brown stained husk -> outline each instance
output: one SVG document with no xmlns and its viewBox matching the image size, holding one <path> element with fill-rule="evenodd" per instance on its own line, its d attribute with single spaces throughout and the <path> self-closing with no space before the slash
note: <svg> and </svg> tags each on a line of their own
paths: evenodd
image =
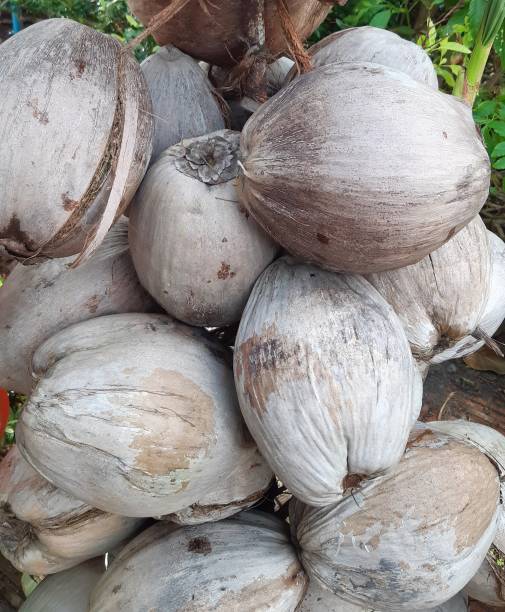
<svg viewBox="0 0 505 612">
<path fill-rule="evenodd" d="M 131 50 L 141 43 L 158 29 L 167 23 L 192 0 L 171 0 L 169 5 L 164 9 L 155 15 L 150 21 L 147 28 L 140 34 L 128 43 L 125 48 Z M 205 10 L 205 0 L 197 0 L 203 10 Z"/>
<path fill-rule="evenodd" d="M 312 62 L 310 57 L 306 51 L 290 16 L 285 0 L 276 0 L 277 9 L 286 42 L 290 53 L 295 63 L 297 73 L 302 74 L 308 72 L 312 69 Z"/>
</svg>

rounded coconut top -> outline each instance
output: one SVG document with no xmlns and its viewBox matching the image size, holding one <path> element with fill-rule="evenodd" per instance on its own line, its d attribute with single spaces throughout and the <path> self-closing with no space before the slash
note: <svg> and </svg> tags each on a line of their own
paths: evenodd
<svg viewBox="0 0 505 612">
<path fill-rule="evenodd" d="M 353 62 L 369 62 L 389 67 L 405 73 L 414 79 L 438 91 L 438 81 L 436 72 L 428 55 L 424 49 L 418 45 L 402 38 L 397 34 L 385 29 L 368 26 L 363 26 L 342 30 L 329 35 L 310 47 L 308 52 L 314 68 L 332 63 Z M 287 79 L 291 80 L 297 74 L 292 70 Z"/>
<path fill-rule="evenodd" d="M 71 326 L 47 340 L 35 353 L 32 367 L 39 380 L 18 424 L 17 441 L 23 453 L 42 475 L 58 486 L 100 509 L 132 516 L 156 516 L 180 512 L 194 506 L 231 505 L 236 511 L 260 498 L 270 482 L 272 474 L 246 430 L 238 408 L 231 369 L 225 349 L 198 330 L 176 322 L 164 315 L 123 314 L 100 317 Z"/>
<path fill-rule="evenodd" d="M 254 439 L 279 478 L 295 496 L 309 504 L 321 506 L 338 501 L 348 487 L 349 475 L 374 474 L 391 467 L 402 457 L 410 430 L 420 411 L 422 390 L 421 377 L 415 364 L 401 323 L 389 305 L 363 277 L 352 275 L 338 275 L 283 257 L 270 265 L 257 282 L 245 309 L 235 343 L 234 362 L 235 381 L 242 413 Z"/>
<path fill-rule="evenodd" d="M 478 134 L 469 108 L 459 99 L 436 91 L 401 72 L 377 64 L 349 63 L 323 65 L 299 77 L 260 107 L 246 124 L 241 136 L 241 154 L 243 169 L 239 194 L 244 205 L 263 228 L 292 254 L 338 272 L 368 273 L 398 268 L 417 262 L 449 239 L 475 216 L 487 198 L 490 173 L 489 158 Z"/>
<path fill-rule="evenodd" d="M 233 610 L 252 612 L 271 610 L 278 612 L 291 612 L 295 610 L 306 589 L 307 579 L 291 543 L 284 523 L 272 516 L 258 512 L 246 512 L 229 519 L 194 527 L 176 528 L 172 525 L 158 524 L 148 529 L 121 551 L 93 593 L 90 612 L 110 612 L 117 610 L 134 610 L 156 608 L 163 610 L 209 610 L 223 612 Z"/>
<path fill-rule="evenodd" d="M 383 476 L 361 483 L 340 503 L 322 508 L 313 508 L 296 500 L 290 507 L 292 532 L 300 547 L 302 563 L 312 579 L 319 581 L 336 594 L 355 604 L 373 606 L 390 611 L 428 608 L 438 606 L 462 589 L 478 569 L 495 535 L 497 511 L 500 502 L 498 473 L 487 457 L 473 446 L 448 435 L 425 428 L 413 431 L 404 457 L 398 466 Z"/>
</svg>

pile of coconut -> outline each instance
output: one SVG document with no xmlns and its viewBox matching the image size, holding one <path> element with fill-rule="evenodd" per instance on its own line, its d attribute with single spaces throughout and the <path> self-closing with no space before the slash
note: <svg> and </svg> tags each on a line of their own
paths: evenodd
<svg viewBox="0 0 505 612">
<path fill-rule="evenodd" d="M 464 421 L 420 422 L 424 380 L 430 365 L 472 353 L 485 343 L 499 350 L 491 338 L 505 317 L 505 244 L 486 229 L 478 214 L 488 195 L 491 165 L 467 104 L 438 90 L 436 72 L 424 50 L 392 33 L 369 27 L 341 31 L 300 54 L 300 44 L 327 16 L 331 3 L 315 0 L 197 2 L 177 0 L 166 8 L 163 0 L 131 0 L 131 8 L 163 46 L 139 66 L 131 51 L 111 37 L 64 18 L 40 21 L 0 45 L 0 139 L 2 146 L 0 193 L 0 250 L 19 261 L 0 290 L 0 387 L 27 395 L 13 446 L 0 465 L 0 552 L 21 572 L 46 577 L 23 605 L 23 612 L 260 611 L 289 612 L 466 611 L 468 597 L 505 607 L 505 488 L 505 438 L 493 428 Z"/>
</svg>

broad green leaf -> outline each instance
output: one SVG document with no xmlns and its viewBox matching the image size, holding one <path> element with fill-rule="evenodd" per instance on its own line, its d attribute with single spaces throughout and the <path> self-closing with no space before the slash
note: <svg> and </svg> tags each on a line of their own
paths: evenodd
<svg viewBox="0 0 505 612">
<path fill-rule="evenodd" d="M 470 0 L 468 11 L 468 17 L 470 28 L 474 36 L 476 36 L 481 24 L 485 11 L 488 0 Z"/>
<path fill-rule="evenodd" d="M 503 121 L 494 120 L 494 121 L 489 122 L 488 127 L 493 129 L 495 132 L 501 136 L 505 137 L 505 122 Z"/>
<path fill-rule="evenodd" d="M 471 50 L 466 46 L 456 42 L 448 41 L 445 39 L 441 41 L 440 45 L 442 49 L 467 54 L 471 53 Z"/>
<path fill-rule="evenodd" d="M 491 155 L 496 158 L 498 157 L 505 156 L 505 141 L 501 142 L 499 142 L 493 149 Z"/>
<path fill-rule="evenodd" d="M 390 10 L 379 11 L 370 21 L 370 26 L 381 28 L 386 28 L 390 20 L 392 14 Z"/>
<path fill-rule="evenodd" d="M 493 168 L 497 170 L 504 170 L 505 168 L 505 157 L 501 157 L 492 164 Z"/>
<path fill-rule="evenodd" d="M 477 105 L 475 110 L 475 114 L 484 117 L 489 117 L 495 112 L 497 105 L 496 101 L 492 100 L 485 100 Z"/>
</svg>

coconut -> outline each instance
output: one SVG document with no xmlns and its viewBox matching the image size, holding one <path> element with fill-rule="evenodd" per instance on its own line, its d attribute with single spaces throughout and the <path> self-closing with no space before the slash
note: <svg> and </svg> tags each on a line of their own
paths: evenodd
<svg viewBox="0 0 505 612">
<path fill-rule="evenodd" d="M 226 350 L 199 331 L 180 324 L 163 315 L 124 314 L 101 317 L 71 326 L 47 340 L 34 354 L 33 367 L 39 381 L 22 413 L 17 428 L 17 441 L 22 453 L 43 476 L 64 490 L 103 510 L 133 516 L 176 515 L 182 522 L 188 514 L 192 520 L 204 521 L 231 514 L 258 501 L 269 484 L 272 474 L 245 428 L 238 406 Z"/>
<path fill-rule="evenodd" d="M 72 258 L 61 258 L 29 266 L 17 265 L 0 290 L 0 386 L 21 393 L 28 394 L 33 384 L 31 373 L 31 359 L 36 348 L 48 337 L 71 324 L 101 315 L 125 312 L 137 312 L 152 311 L 159 308 L 140 285 L 128 251 L 128 222 L 123 218 L 117 222 L 92 258 L 77 269 L 70 269 Z"/>
<path fill-rule="evenodd" d="M 311 581 L 306 594 L 297 612 L 377 612 L 377 608 L 374 608 L 357 606 L 339 598 L 333 593 L 314 581 Z M 466 595 L 462 592 L 443 604 L 434 608 L 426 609 L 422 612 L 467 612 L 468 608 Z"/>
<path fill-rule="evenodd" d="M 173 16 L 171 20 L 156 29 L 153 36 L 160 45 L 172 44 L 191 56 L 217 66 L 235 66 L 262 41 L 258 39 L 257 32 L 259 29 L 265 38 L 266 51 L 272 56 L 282 53 L 288 49 L 281 21 L 278 13 L 276 0 L 269 0 L 260 2 L 248 0 L 222 0 L 218 3 L 208 0 L 201 2 L 189 2 Z M 328 14 L 331 8 L 329 3 L 318 0 L 284 0 L 296 34 L 302 40 L 308 37 L 322 22 Z M 145 26 L 161 11 L 167 7 L 166 0 L 128 0 L 129 8 Z"/>
<path fill-rule="evenodd" d="M 149 171 L 136 196 L 130 214 L 130 245 L 133 261 L 142 284 L 168 313 L 191 325 L 217 327 L 229 325 L 239 320 L 254 282 L 276 255 L 277 247 L 239 204 L 236 192 L 237 157 L 239 142 L 239 133 L 223 130 L 200 138 L 188 139 L 166 151 Z"/>
<path fill-rule="evenodd" d="M 487 198 L 490 172 L 489 159 L 474 124 L 470 108 L 459 99 L 436 91 L 403 73 L 376 64 L 344 63 L 320 67 L 298 78 L 260 107 L 245 126 L 241 141 L 242 176 L 240 194 L 245 206 L 268 233 L 291 253 L 336 271 L 368 273 L 392 269 L 415 263 L 449 239 L 475 216 Z"/>
<path fill-rule="evenodd" d="M 402 457 L 410 430 L 420 411 L 422 390 L 421 376 L 415 364 L 401 323 L 387 303 L 367 281 L 359 276 L 334 274 L 284 257 L 273 263 L 263 274 L 255 285 L 241 321 L 235 345 L 235 379 L 241 408 L 246 422 L 263 455 L 279 478 L 295 496 L 311 505 L 320 506 L 335 502 L 362 474 L 374 474 L 391 467 Z"/>
<path fill-rule="evenodd" d="M 142 62 L 141 67 L 151 96 L 154 119 L 154 136 L 151 163 L 157 159 L 162 151 L 186 138 L 196 137 L 225 128 L 224 120 L 216 100 L 213 95 L 211 85 L 206 75 L 194 60 L 172 46 L 165 46 Z"/>
<path fill-rule="evenodd" d="M 488 297 L 490 288 L 491 262 L 486 227 L 478 215 L 468 225 L 449 241 L 417 263 L 400 269 L 366 275 L 367 279 L 392 306 L 403 324 L 413 352 L 416 359 L 429 362 L 441 353 L 472 333 L 480 333 L 479 326 Z"/>
<path fill-rule="evenodd" d="M 413 42 L 405 40 L 393 32 L 380 28 L 368 26 L 350 28 L 336 32 L 324 38 L 309 49 L 309 55 L 314 67 L 320 67 L 331 63 L 354 62 L 369 62 L 382 65 L 405 73 L 414 79 L 438 91 L 438 82 L 437 75 L 429 56 L 423 48 Z M 288 76 L 288 81 L 296 76 L 296 71 L 292 69 Z"/>
<path fill-rule="evenodd" d="M 505 242 L 498 236 L 492 232 L 487 232 L 489 242 L 491 265 L 491 270 L 489 286 L 489 293 L 482 313 L 477 325 L 479 331 L 490 337 L 498 330 L 505 317 Z M 458 341 L 455 345 L 432 357 L 434 364 L 450 359 L 462 357 L 475 352 L 484 345 L 484 341 L 471 336 Z"/>
<path fill-rule="evenodd" d="M 20 612 L 88 612 L 90 596 L 92 591 L 105 571 L 104 557 L 100 557 L 86 562 L 76 567 L 46 578 L 34 590 L 20 608 Z"/>
<path fill-rule="evenodd" d="M 82 260 L 93 251 L 132 198 L 143 176 L 151 154 L 152 134 L 152 115 L 148 91 L 139 66 L 133 56 L 124 50 L 118 41 L 91 28 L 67 19 L 51 19 L 39 22 L 21 31 L 0 46 L 0 95 L 2 99 L 0 114 L 0 138 L 4 153 L 0 186 L 0 245 L 16 256 L 32 260 L 37 256 L 64 257 L 81 252 Z"/>
<path fill-rule="evenodd" d="M 291 506 L 290 522 L 301 552 L 301 560 L 311 579 L 324 585 L 340 597 L 356 605 L 370 606 L 390 612 L 428 608 L 440 605 L 459 592 L 475 573 L 484 559 L 495 534 L 497 513 L 500 497 L 498 472 L 488 458 L 475 447 L 452 436 L 425 428 L 413 430 L 405 455 L 399 465 L 385 475 L 365 482 L 339 503 L 321 508 L 313 508 L 296 500 Z"/>
<path fill-rule="evenodd" d="M 102 512 L 55 487 L 39 475 L 23 458 L 15 445 L 0 463 L 0 551 L 19 571 L 37 575 L 53 574 L 74 566 L 97 555 L 103 554 L 137 532 L 143 525 L 142 520 Z"/>
<path fill-rule="evenodd" d="M 272 516 L 258 512 L 247 512 L 221 522 L 175 529 L 170 525 L 158 524 L 147 530 L 123 549 L 92 593 L 90 612 L 137 612 L 141 610 L 201 610 L 254 612 L 268 610 L 279 612 L 291 612 L 295 610 L 305 591 L 307 580 L 290 540 L 285 524 Z"/>
<path fill-rule="evenodd" d="M 501 565 L 505 559 L 505 507 L 503 503 L 505 496 L 505 437 L 495 429 L 476 423 L 465 421 L 430 422 L 430 427 L 442 432 L 447 433 L 476 447 L 491 460 L 499 472 L 501 484 L 501 502 L 498 515 L 496 531 L 492 546 L 482 564 L 475 575 L 465 588 L 466 592 L 473 598 L 489 605 L 505 607 L 505 571 Z"/>
</svg>

